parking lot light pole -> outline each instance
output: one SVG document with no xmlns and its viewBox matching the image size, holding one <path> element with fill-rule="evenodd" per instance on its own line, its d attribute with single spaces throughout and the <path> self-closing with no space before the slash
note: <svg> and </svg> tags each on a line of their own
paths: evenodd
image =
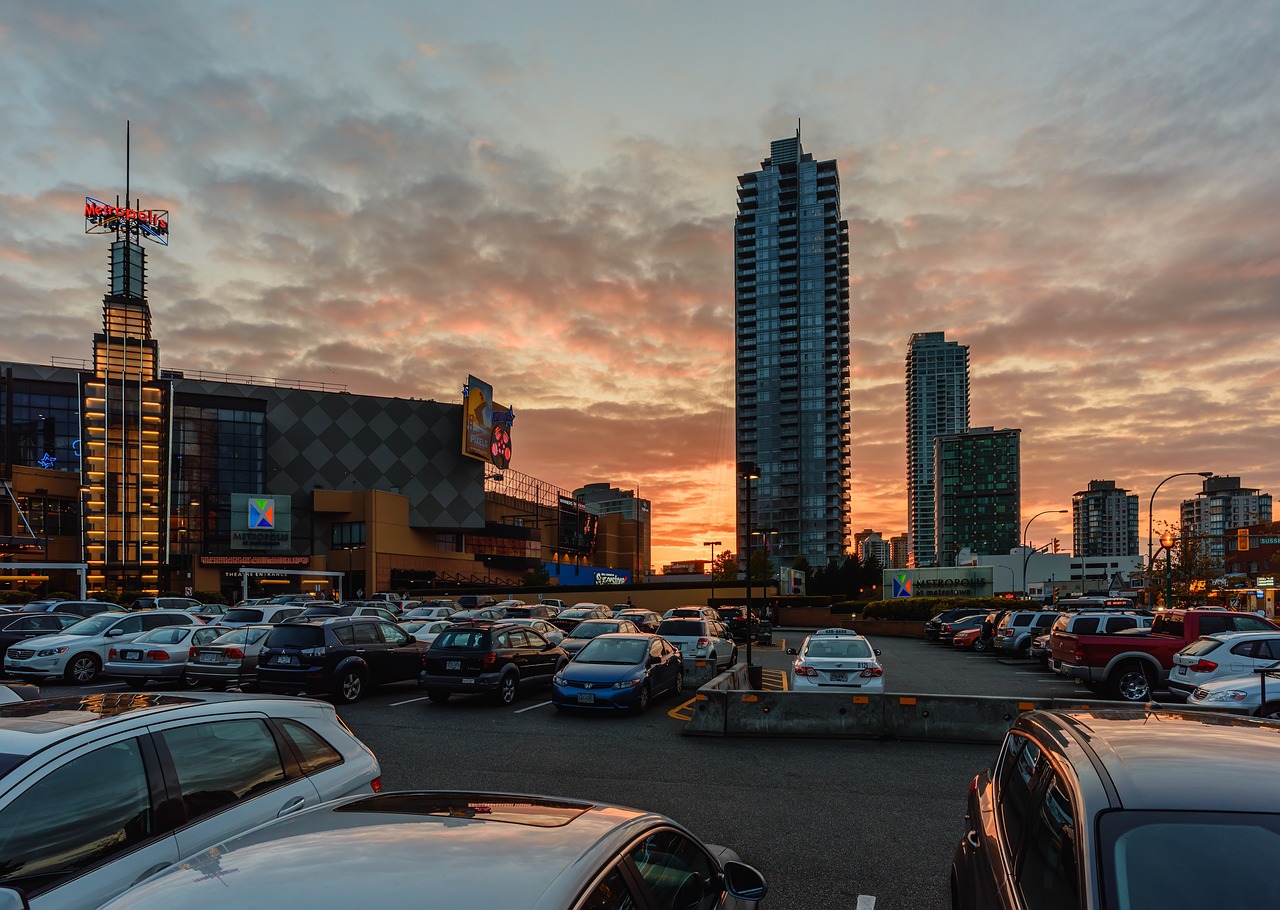
<svg viewBox="0 0 1280 910">
<path fill-rule="evenodd" d="M 1175 542 L 1175 538 L 1172 532 L 1166 531 L 1161 537 L 1161 548 L 1165 550 L 1166 554 L 1165 593 L 1165 605 L 1166 609 L 1172 609 L 1172 569 L 1171 564 L 1172 548 Z"/>
<path fill-rule="evenodd" d="M 711 548 L 711 592 L 710 599 L 714 602 L 715 580 L 715 565 L 714 560 L 715 548 L 722 545 L 722 541 L 704 541 L 702 546 Z"/>
<path fill-rule="evenodd" d="M 1045 514 L 1065 514 L 1069 511 L 1065 509 L 1058 510 L 1044 510 L 1033 515 L 1025 524 L 1023 530 L 1023 547 L 1025 551 L 1028 546 L 1028 535 L 1029 527 L 1035 519 Z M 1026 568 L 1029 561 L 1030 553 L 1024 551 L 1024 559 L 1022 585 L 1022 593 L 1025 600 L 1028 590 L 1026 575 Z"/>
<path fill-rule="evenodd" d="M 750 617 L 752 610 L 752 594 L 751 539 L 752 531 L 751 482 L 759 478 L 758 464 L 751 462 L 739 462 L 737 466 L 739 476 L 745 480 L 746 488 L 745 540 L 746 544 L 746 611 L 748 619 L 748 628 L 746 662 L 749 687 L 753 689 L 762 688 L 762 668 L 755 668 L 752 661 L 752 641 L 753 637 L 750 633 Z"/>
<path fill-rule="evenodd" d="M 1153 505 L 1155 496 L 1159 489 L 1168 481 L 1181 476 L 1200 476 L 1204 478 L 1209 478 L 1214 476 L 1212 471 L 1204 471 L 1200 472 L 1180 472 L 1169 475 L 1156 486 L 1149 497 L 1148 518 L 1148 567 L 1153 565 Z"/>
</svg>

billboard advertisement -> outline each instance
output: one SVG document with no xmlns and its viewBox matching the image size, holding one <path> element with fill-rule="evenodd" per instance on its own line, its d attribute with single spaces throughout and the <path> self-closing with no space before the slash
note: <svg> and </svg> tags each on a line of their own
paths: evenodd
<svg viewBox="0 0 1280 910">
<path fill-rule="evenodd" d="M 463 454 L 478 459 L 502 469 L 509 468 L 513 451 L 512 440 L 513 408 L 494 403 L 492 385 L 469 375 L 467 383 L 463 390 Z"/>
<path fill-rule="evenodd" d="M 286 496 L 272 496 L 256 493 L 232 493 L 231 498 L 231 550 L 290 550 L 292 545 L 291 498 Z"/>
<path fill-rule="evenodd" d="M 557 522 L 557 549 L 563 552 L 588 555 L 596 550 L 599 517 L 588 511 L 584 504 L 575 499 L 561 495 L 558 499 Z"/>
<path fill-rule="evenodd" d="M 954 596 L 965 597 L 994 597 L 994 570 L 991 566 L 969 567 L 936 567 L 913 569 L 885 569 L 883 575 L 883 598 L 888 599 L 898 598 Z"/>
</svg>

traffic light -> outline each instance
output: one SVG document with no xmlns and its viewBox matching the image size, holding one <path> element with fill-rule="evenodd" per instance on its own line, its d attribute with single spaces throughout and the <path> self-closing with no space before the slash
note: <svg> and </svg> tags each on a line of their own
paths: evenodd
<svg viewBox="0 0 1280 910">
<path fill-rule="evenodd" d="M 1246 551 L 1250 549 L 1250 533 L 1247 528 L 1237 529 L 1237 551 Z"/>
<path fill-rule="evenodd" d="M 1060 539 L 1055 536 L 1052 540 L 1052 553 L 1059 553 L 1060 543 Z"/>
</svg>

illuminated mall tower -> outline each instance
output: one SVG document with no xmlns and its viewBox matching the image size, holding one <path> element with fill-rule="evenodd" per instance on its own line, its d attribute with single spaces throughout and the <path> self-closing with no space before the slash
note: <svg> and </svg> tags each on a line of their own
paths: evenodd
<svg viewBox="0 0 1280 910">
<path fill-rule="evenodd" d="M 815 567 L 842 558 L 849 544 L 850 432 L 850 334 L 848 224 L 842 218 L 837 160 L 817 161 L 802 148 L 798 129 L 796 136 L 774 141 L 759 170 L 738 177 L 738 212 L 735 220 L 736 452 L 738 464 L 737 545 L 745 555 L 748 532 L 759 534 L 752 546 L 772 548 L 771 558 L 787 568 L 801 554 Z M 742 476 L 750 465 L 758 479 Z"/>
<path fill-rule="evenodd" d="M 146 297 L 146 259 L 142 236 L 167 244 L 168 212 L 133 210 L 127 188 L 124 207 L 86 198 L 86 233 L 114 233 L 116 238 L 110 245 L 110 291 L 103 299 L 103 330 L 93 336 L 93 371 L 80 374 L 81 432 L 85 552 L 90 590 L 157 591 L 161 567 L 168 559 L 169 381 L 160 382 L 158 345 L 151 332 L 151 316 Z"/>
</svg>

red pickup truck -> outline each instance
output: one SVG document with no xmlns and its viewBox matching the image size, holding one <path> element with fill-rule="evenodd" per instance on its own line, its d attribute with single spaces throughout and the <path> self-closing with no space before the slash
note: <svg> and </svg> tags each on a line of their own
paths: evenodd
<svg viewBox="0 0 1280 910">
<path fill-rule="evenodd" d="M 1222 632 L 1266 631 L 1280 628 L 1270 621 L 1255 615 L 1219 609 L 1192 609 L 1166 610 L 1156 615 L 1150 630 L 1133 630 L 1107 635 L 1078 634 L 1054 631 L 1051 636 L 1053 661 L 1060 662 L 1060 673 L 1083 681 L 1095 692 L 1125 701 L 1137 702 L 1150 700 L 1153 689 L 1163 686 L 1172 667 L 1174 654 L 1203 635 Z"/>
</svg>

